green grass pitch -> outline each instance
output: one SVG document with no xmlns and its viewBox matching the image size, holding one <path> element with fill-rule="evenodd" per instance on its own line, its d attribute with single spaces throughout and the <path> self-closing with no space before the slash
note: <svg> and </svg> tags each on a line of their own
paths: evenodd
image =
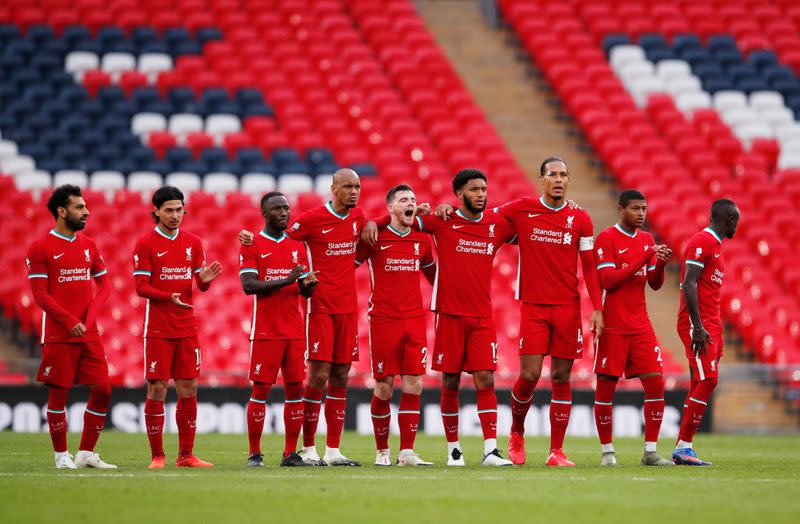
<svg viewBox="0 0 800 524">
<path fill-rule="evenodd" d="M 347 433 L 343 438 L 342 451 L 365 465 L 360 468 L 280 468 L 276 465 L 283 436 L 265 435 L 267 468 L 246 469 L 246 436 L 210 434 L 197 436 L 196 454 L 218 466 L 213 470 L 179 470 L 171 464 L 163 471 L 148 471 L 149 449 L 144 434 L 104 433 L 98 449 L 106 460 L 121 466 L 117 471 L 54 470 L 48 435 L 0 432 L 0 523 L 99 522 L 116 524 L 158 522 L 226 523 L 272 522 L 320 523 L 351 522 L 390 523 L 395 522 L 482 523 L 552 522 L 679 523 L 800 522 L 800 440 L 796 437 L 759 437 L 700 435 L 696 441 L 701 457 L 716 463 L 712 468 L 644 468 L 639 465 L 641 441 L 621 438 L 615 443 L 621 466 L 613 469 L 599 468 L 600 451 L 596 439 L 568 437 L 566 450 L 578 467 L 555 470 L 543 467 L 547 442 L 544 438 L 528 438 L 528 463 L 518 468 L 481 468 L 482 442 L 476 438 L 462 439 L 468 468 L 446 468 L 444 438 L 419 435 L 417 449 L 421 456 L 438 464 L 431 468 L 375 468 L 373 438 Z M 175 454 L 176 435 L 165 436 L 167 454 Z M 72 452 L 80 436 L 69 435 Z M 661 446 L 662 455 L 671 449 L 665 438 Z M 398 442 L 396 436 L 391 441 L 394 456 Z"/>
</svg>

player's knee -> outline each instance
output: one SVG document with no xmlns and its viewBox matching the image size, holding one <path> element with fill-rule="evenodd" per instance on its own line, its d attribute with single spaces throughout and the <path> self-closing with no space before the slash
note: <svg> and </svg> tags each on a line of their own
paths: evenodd
<svg viewBox="0 0 800 524">
<path fill-rule="evenodd" d="M 48 403 L 48 409 L 61 410 L 65 409 L 70 388 L 66 388 L 55 386 L 49 386 Z"/>
<path fill-rule="evenodd" d="M 444 374 L 442 380 L 442 385 L 444 389 L 458 390 L 460 386 L 460 375 Z"/>
<path fill-rule="evenodd" d="M 89 395 L 89 403 L 96 409 L 98 409 L 104 412 L 110 403 L 111 395 L 111 389 L 110 385 L 106 383 L 107 384 L 98 385 L 90 388 Z"/>
<path fill-rule="evenodd" d="M 190 380 L 180 379 L 175 381 L 176 391 L 179 398 L 191 398 L 197 396 L 197 384 L 196 380 Z"/>
<path fill-rule="evenodd" d="M 708 378 L 699 382 L 697 387 L 699 392 L 702 392 L 707 399 L 712 394 L 715 389 L 718 383 L 718 378 Z"/>
<path fill-rule="evenodd" d="M 155 380 L 148 382 L 148 396 L 155 400 L 165 400 L 167 393 L 168 385 L 166 381 Z"/>
<path fill-rule="evenodd" d="M 473 376 L 476 388 L 484 389 L 487 388 L 493 388 L 494 386 L 493 373 L 489 371 L 482 371 L 478 372 L 475 372 Z"/>
<path fill-rule="evenodd" d="M 522 368 L 520 371 L 520 376 L 526 381 L 535 383 L 539 380 L 541 373 L 541 369 L 533 368 Z"/>
<path fill-rule="evenodd" d="M 376 382 L 374 389 L 374 395 L 382 400 L 386 400 L 391 398 L 393 391 L 393 385 L 381 382 Z"/>
<path fill-rule="evenodd" d="M 403 392 L 414 395 L 420 395 L 422 391 L 423 385 L 423 381 L 422 376 L 416 375 L 410 376 L 403 377 Z"/>
<path fill-rule="evenodd" d="M 571 370 L 559 369 L 555 368 L 551 370 L 551 382 L 556 383 L 570 383 Z"/>
<path fill-rule="evenodd" d="M 324 389 L 328 381 L 329 375 L 328 371 L 318 370 L 314 372 L 309 374 L 308 383 L 309 386 L 315 389 Z"/>
<path fill-rule="evenodd" d="M 329 384 L 334 387 L 347 387 L 350 367 L 342 365 L 333 365 L 331 369 L 328 379 Z"/>
</svg>

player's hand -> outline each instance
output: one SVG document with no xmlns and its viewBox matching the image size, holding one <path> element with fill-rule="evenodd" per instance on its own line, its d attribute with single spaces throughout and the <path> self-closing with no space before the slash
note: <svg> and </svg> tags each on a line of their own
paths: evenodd
<svg viewBox="0 0 800 524">
<path fill-rule="evenodd" d="M 87 331 L 87 329 L 83 322 L 79 322 L 71 327 L 70 330 L 71 335 L 75 337 L 80 337 L 84 335 Z"/>
<path fill-rule="evenodd" d="M 452 217 L 455 211 L 454 207 L 449 204 L 440 204 L 435 211 L 435 216 L 443 220 L 447 220 Z"/>
<path fill-rule="evenodd" d="M 692 344 L 692 349 L 694 352 L 695 356 L 699 356 L 700 354 L 707 355 L 708 353 L 707 345 L 712 342 L 712 338 L 708 332 L 702 327 L 696 327 L 691 330 Z"/>
<path fill-rule="evenodd" d="M 416 211 L 415 216 L 426 216 L 430 215 L 432 211 L 431 208 L 430 204 L 426 202 L 422 203 L 420 203 L 417 207 Z"/>
<path fill-rule="evenodd" d="M 665 264 L 669 261 L 673 253 L 671 249 L 665 245 L 662 245 L 663 249 L 656 253 L 657 260 Z"/>
<path fill-rule="evenodd" d="M 287 277 L 286 277 L 289 283 L 294 283 L 305 270 L 304 266 L 298 264 L 291 270 Z"/>
<path fill-rule="evenodd" d="M 254 234 L 247 230 L 240 230 L 238 237 L 239 243 L 245 246 L 249 246 L 252 245 L 254 238 Z"/>
<path fill-rule="evenodd" d="M 205 260 L 199 272 L 199 276 L 202 282 L 209 283 L 218 277 L 221 273 L 221 264 L 217 261 L 213 262 L 210 266 L 206 266 Z"/>
<path fill-rule="evenodd" d="M 378 236 L 378 231 L 377 224 L 373 221 L 368 221 L 362 230 L 361 239 L 362 241 L 371 246 L 377 242 Z"/>
<path fill-rule="evenodd" d="M 311 271 L 307 276 L 303 278 L 303 285 L 308 288 L 308 287 L 312 287 L 318 284 L 319 282 L 317 275 L 320 271 Z"/>
<path fill-rule="evenodd" d="M 591 331 L 594 333 L 595 337 L 600 337 L 604 328 L 604 319 L 602 310 L 594 310 L 590 318 Z"/>
<path fill-rule="evenodd" d="M 173 293 L 171 299 L 172 303 L 183 309 L 191 309 L 194 307 L 191 305 L 187 304 L 182 301 L 180 297 L 180 293 Z"/>
</svg>

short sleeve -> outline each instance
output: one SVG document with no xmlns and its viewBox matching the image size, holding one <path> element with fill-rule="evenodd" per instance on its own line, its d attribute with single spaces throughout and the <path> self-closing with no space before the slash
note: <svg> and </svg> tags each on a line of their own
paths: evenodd
<svg viewBox="0 0 800 524">
<path fill-rule="evenodd" d="M 416 228 L 420 231 L 425 233 L 432 234 L 436 232 L 439 228 L 443 222 L 443 221 L 434 215 L 419 216 L 419 214 L 416 218 L 416 222 L 414 226 Z"/>
<path fill-rule="evenodd" d="M 594 247 L 596 267 L 598 270 L 607 268 L 616 269 L 615 254 L 613 242 L 609 234 L 603 233 L 602 232 L 597 238 Z"/>
<path fill-rule="evenodd" d="M 593 226 L 591 218 L 588 213 L 583 212 L 579 233 L 580 236 L 579 241 L 579 251 L 588 251 L 593 250 L 594 246 L 593 230 Z"/>
<path fill-rule="evenodd" d="M 26 259 L 26 263 L 28 274 L 28 279 L 48 278 L 47 263 L 46 253 L 44 248 L 41 243 L 37 241 L 30 246 Z"/>
<path fill-rule="evenodd" d="M 92 264 L 92 277 L 96 278 L 106 274 L 107 270 L 103 259 L 96 244 L 97 243 L 92 242 L 93 261 Z"/>
<path fill-rule="evenodd" d="M 430 241 L 429 239 L 425 239 L 423 243 L 423 247 L 421 263 L 421 268 L 426 268 L 431 266 L 435 264 L 435 260 L 433 254 Z"/>
<path fill-rule="evenodd" d="M 299 216 L 285 231 L 286 233 L 291 239 L 301 241 L 306 240 L 311 231 L 311 216 L 307 210 Z"/>
<path fill-rule="evenodd" d="M 511 222 L 525 199 L 520 198 L 515 200 L 514 200 L 495 208 L 494 207 L 494 211 L 503 218 Z"/>
<path fill-rule="evenodd" d="M 258 275 L 258 254 L 255 245 L 250 245 L 248 246 L 241 246 L 239 260 L 239 274 L 252 273 Z"/>
<path fill-rule="evenodd" d="M 194 273 L 199 273 L 205 263 L 205 255 L 203 246 L 201 241 L 198 237 L 194 242 L 192 258 L 192 262 L 194 270 Z"/>
<path fill-rule="evenodd" d="M 133 257 L 133 276 L 142 276 L 151 277 L 151 256 L 149 243 L 146 238 L 140 238 L 135 247 Z"/>
<path fill-rule="evenodd" d="M 689 243 L 686 249 L 686 255 L 685 262 L 687 266 L 692 265 L 696 266 L 702 269 L 711 253 L 711 250 L 702 241 L 699 237 L 694 237 Z"/>
<path fill-rule="evenodd" d="M 359 266 L 365 262 L 369 258 L 371 250 L 369 245 L 364 242 L 359 242 L 357 246 L 355 260 L 355 264 Z"/>
</svg>

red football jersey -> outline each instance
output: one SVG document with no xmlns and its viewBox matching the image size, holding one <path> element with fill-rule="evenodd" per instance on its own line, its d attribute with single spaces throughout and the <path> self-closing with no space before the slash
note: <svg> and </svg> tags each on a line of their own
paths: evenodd
<svg viewBox="0 0 800 524">
<path fill-rule="evenodd" d="M 295 240 L 302 241 L 306 244 L 309 266 L 310 270 L 319 271 L 317 277 L 319 281 L 309 302 L 309 313 L 345 314 L 356 312 L 357 306 L 355 279 L 355 258 L 358 241 L 366 221 L 360 208 L 353 208 L 345 215 L 340 215 L 335 212 L 330 201 L 323 206 L 309 210 L 300 215 L 286 231 L 289 237 Z"/>
<path fill-rule="evenodd" d="M 653 332 L 646 305 L 645 288 L 647 281 L 647 272 L 655 270 L 655 256 L 651 256 L 639 270 L 613 291 L 604 290 L 604 332 L 619 334 L 635 334 Z M 644 251 L 648 251 L 655 243 L 651 234 L 637 229 L 632 235 L 616 224 L 600 233 L 595 242 L 595 257 L 598 271 L 623 269 L 637 263 L 642 259 Z"/>
<path fill-rule="evenodd" d="M 156 227 L 151 232 L 141 237 L 136 245 L 133 257 L 134 278 L 148 278 L 150 286 L 160 291 L 181 294 L 181 301 L 189 305 L 193 304 L 193 276 L 197 276 L 205 260 L 204 250 L 200 238 L 184 230 L 177 230 L 172 238 Z M 148 299 L 145 312 L 143 336 L 161 338 L 182 338 L 197 335 L 193 309 L 184 309 L 168 301 L 157 301 Z"/>
<path fill-rule="evenodd" d="M 250 340 L 263 339 L 303 339 L 305 335 L 305 325 L 299 302 L 299 288 L 297 284 L 282 287 L 270 295 L 253 295 L 253 313 Z M 307 269 L 308 263 L 305 248 L 301 242 L 290 239 L 284 232 L 279 238 L 275 238 L 262 231 L 254 237 L 253 245 L 240 247 L 240 274 L 249 273 L 257 274 L 259 280 L 270 281 L 286 278 L 294 267 L 301 265 Z M 308 274 L 304 273 L 301 278 Z"/>
<path fill-rule="evenodd" d="M 432 215 L 419 217 L 416 226 L 422 231 L 433 235 L 438 257 L 438 262 L 431 303 L 431 310 L 451 315 L 474 317 L 492 317 L 491 276 L 494 258 L 499 248 L 514 237 L 510 223 L 493 211 L 484 212 L 475 220 L 467 218 L 458 210 L 447 222 Z"/>
<path fill-rule="evenodd" d="M 26 260 L 29 279 L 47 279 L 47 292 L 62 308 L 82 321 L 86 321 L 87 311 L 94 297 L 92 279 L 101 276 L 107 272 L 102 258 L 94 241 L 78 232 L 71 239 L 52 230 L 37 240 L 30 246 Z M 81 337 L 73 337 L 68 330 L 73 326 L 64 326 L 43 313 L 40 343 L 99 341 L 99 335 L 95 321 L 86 326 L 87 332 Z"/>
<path fill-rule="evenodd" d="M 369 265 L 372 289 L 369 310 L 370 315 L 391 318 L 406 318 L 424 315 L 424 309 L 419 282 L 421 269 L 433 265 L 434 261 L 429 238 L 421 233 L 413 230 L 401 233 L 390 225 L 379 231 L 378 240 L 372 247 L 363 243 L 359 245 L 356 260 L 357 266 L 367 261 Z"/>
<path fill-rule="evenodd" d="M 684 256 L 684 262 L 681 269 L 680 281 L 683 282 L 687 264 L 699 267 L 701 271 L 697 286 L 700 316 L 704 328 L 711 333 L 722 333 L 722 326 L 720 308 L 720 290 L 723 283 L 725 268 L 724 260 L 722 256 L 722 239 L 711 228 L 705 228 L 704 230 L 694 235 L 688 244 Z M 690 330 L 691 323 L 682 292 L 678 320 L 678 330 Z"/>
<path fill-rule="evenodd" d="M 581 209 L 570 209 L 566 201 L 559 209 L 549 206 L 542 198 L 523 197 L 495 209 L 499 214 L 510 221 L 518 238 L 520 255 L 518 271 L 516 298 L 528 303 L 542 305 L 572 304 L 579 300 L 578 279 L 578 269 L 579 251 L 593 250 L 593 226 L 589 214 Z"/>
</svg>

